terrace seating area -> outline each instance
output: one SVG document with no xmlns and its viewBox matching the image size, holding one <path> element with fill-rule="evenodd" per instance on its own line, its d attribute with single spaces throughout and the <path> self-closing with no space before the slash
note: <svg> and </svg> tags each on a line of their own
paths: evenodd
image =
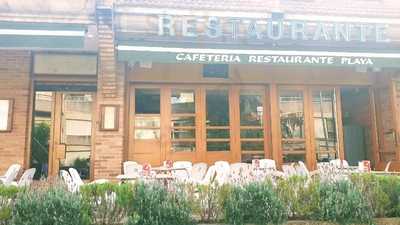
<svg viewBox="0 0 400 225">
<path fill-rule="evenodd" d="M 394 172 L 389 172 L 390 162 L 389 162 L 385 171 L 371 171 L 364 162 L 360 162 L 358 167 L 350 166 L 346 160 L 341 160 L 337 159 L 324 163 L 318 163 L 316 171 L 309 171 L 303 161 L 283 165 L 281 170 L 278 169 L 274 160 L 270 159 L 252 160 L 252 163 L 231 163 L 224 161 L 218 161 L 210 166 L 203 162 L 195 163 L 187 161 L 164 161 L 162 166 L 158 167 L 153 167 L 149 164 L 142 164 L 132 161 L 127 161 L 123 163 L 123 173 L 115 178 L 122 183 L 140 181 L 159 181 L 167 185 L 171 182 L 186 183 L 201 185 L 209 185 L 213 183 L 220 185 L 228 184 L 235 185 L 244 185 L 253 182 L 269 179 L 274 183 L 278 179 L 287 179 L 293 176 L 300 176 L 310 179 L 318 175 L 322 181 L 335 181 L 348 179 L 349 175 L 357 173 L 365 173 L 391 175 L 400 175 L 400 173 Z M 60 171 L 61 179 L 67 184 L 68 189 L 72 192 L 79 191 L 79 187 L 85 184 L 80 177 L 76 169 L 70 167 L 69 171 Z M 103 179 L 92 181 L 90 184 L 97 183 L 104 183 L 110 181 Z"/>
</svg>

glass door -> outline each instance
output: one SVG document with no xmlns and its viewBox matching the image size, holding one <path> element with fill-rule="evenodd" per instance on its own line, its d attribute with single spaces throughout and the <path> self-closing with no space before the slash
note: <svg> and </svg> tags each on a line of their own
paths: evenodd
<svg viewBox="0 0 400 225">
<path fill-rule="evenodd" d="M 170 148 L 167 152 L 167 159 L 174 160 L 180 160 L 195 161 L 196 159 L 198 140 L 197 142 L 198 132 L 198 114 L 197 105 L 198 91 L 194 88 L 190 88 L 186 87 L 178 88 L 174 87 L 168 90 L 170 103 L 169 108 L 170 106 Z"/>
<path fill-rule="evenodd" d="M 90 179 L 92 140 L 93 119 L 92 115 L 93 111 L 94 98 L 92 93 L 80 92 L 57 92 L 37 91 L 35 95 L 34 119 L 32 137 L 32 153 L 31 162 L 33 167 L 37 168 L 38 174 L 36 178 L 51 176 L 57 176 L 60 169 L 76 168 L 83 179 Z"/>
<path fill-rule="evenodd" d="M 60 169 L 67 169 L 72 167 L 78 170 L 82 179 L 90 179 L 90 158 L 92 146 L 92 119 L 93 97 L 91 93 L 74 93 L 71 92 L 67 93 L 60 93 L 61 101 L 61 112 L 60 119 L 61 125 L 59 135 L 60 135 L 55 142 L 58 149 L 61 145 L 66 150 L 63 156 L 59 155 L 58 154 L 60 166 L 59 164 Z"/>
<path fill-rule="evenodd" d="M 306 162 L 306 142 L 305 123 L 304 100 L 305 90 L 299 90 L 281 89 L 279 93 L 280 120 L 281 132 L 281 142 L 283 158 L 283 163 L 288 163 L 300 161 Z"/>
<path fill-rule="evenodd" d="M 138 88 L 133 89 L 133 98 L 134 103 L 132 104 L 133 118 L 131 121 L 131 130 L 134 134 L 130 136 L 133 142 L 132 146 L 133 146 L 129 154 L 130 159 L 142 164 L 149 163 L 153 165 L 160 165 L 162 157 L 161 156 L 161 88 Z"/>
<path fill-rule="evenodd" d="M 265 143 L 265 118 L 267 111 L 265 107 L 265 94 L 266 92 L 264 88 L 253 88 L 249 89 L 244 89 L 240 90 L 239 102 L 240 118 L 240 141 L 241 157 L 241 161 L 249 163 L 254 159 L 261 159 L 266 158 L 266 153 L 265 155 L 267 145 Z"/>
</svg>

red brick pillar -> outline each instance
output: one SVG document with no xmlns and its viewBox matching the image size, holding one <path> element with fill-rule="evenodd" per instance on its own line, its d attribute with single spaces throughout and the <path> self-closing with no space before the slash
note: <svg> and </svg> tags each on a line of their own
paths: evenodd
<svg viewBox="0 0 400 225">
<path fill-rule="evenodd" d="M 124 113 L 125 79 L 123 67 L 117 64 L 114 40 L 113 19 L 113 11 L 112 7 L 104 6 L 98 6 L 96 10 L 98 34 L 98 50 L 99 54 L 98 77 L 98 85 L 96 109 L 97 120 L 94 140 L 95 139 L 92 159 L 93 159 L 93 179 L 106 178 L 113 178 L 121 173 L 121 167 L 123 159 L 124 141 Z M 102 104 L 106 104 L 119 106 L 119 127 L 118 131 L 100 131 L 100 109 Z"/>
</svg>

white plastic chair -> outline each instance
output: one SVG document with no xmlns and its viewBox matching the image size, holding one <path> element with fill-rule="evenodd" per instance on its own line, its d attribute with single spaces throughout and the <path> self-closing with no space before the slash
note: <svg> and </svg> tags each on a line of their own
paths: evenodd
<svg viewBox="0 0 400 225">
<path fill-rule="evenodd" d="M 132 161 L 127 161 L 123 163 L 123 165 L 124 175 L 131 176 L 137 176 L 141 173 L 142 169 L 142 166 L 136 162 Z"/>
<path fill-rule="evenodd" d="M 195 183 L 198 183 L 202 181 L 204 177 L 207 172 L 208 165 L 205 163 L 196 163 L 192 166 L 191 175 L 191 181 Z"/>
<path fill-rule="evenodd" d="M 76 192 L 78 191 L 78 187 L 72 179 L 71 175 L 67 172 L 69 171 L 64 170 L 60 170 L 60 175 L 62 179 L 65 183 L 67 186 L 68 191 L 72 192 Z"/>
<path fill-rule="evenodd" d="M 17 164 L 14 164 L 10 166 L 6 172 L 5 175 L 0 177 L 0 184 L 3 184 L 7 186 L 7 185 L 11 185 L 14 180 L 15 180 L 18 175 L 19 172 L 21 168 L 21 165 Z"/>
<path fill-rule="evenodd" d="M 36 168 L 31 168 L 27 170 L 26 170 L 21 177 L 18 182 L 13 182 L 12 185 L 19 187 L 29 187 L 33 181 L 33 178 L 35 174 L 36 170 Z"/>
<path fill-rule="evenodd" d="M 346 160 L 334 159 L 335 160 L 331 160 L 330 163 L 332 165 L 336 167 L 337 168 L 349 168 L 349 165 L 347 161 Z"/>
<path fill-rule="evenodd" d="M 79 187 L 85 184 L 81 178 L 78 172 L 75 168 L 69 168 L 69 172 L 71 176 L 72 180 L 77 186 L 77 188 L 79 192 Z M 106 179 L 99 179 L 89 183 L 90 184 L 100 184 L 110 182 Z"/>
<path fill-rule="evenodd" d="M 297 173 L 294 167 L 291 165 L 284 164 L 283 166 L 282 164 L 282 169 L 284 174 L 285 174 L 286 177 L 288 177 L 296 175 Z"/>
<path fill-rule="evenodd" d="M 216 178 L 215 178 L 217 183 L 220 185 L 222 185 L 228 182 L 230 173 L 230 166 L 228 162 L 224 161 L 219 161 L 215 162 Z"/>
<path fill-rule="evenodd" d="M 385 171 L 386 172 L 390 172 L 390 168 L 392 161 L 390 161 L 386 164 L 384 172 Z"/>
<path fill-rule="evenodd" d="M 237 184 L 239 185 L 247 183 L 251 181 L 251 164 L 243 163 L 234 163 L 230 165 L 230 169 L 229 182 L 233 184 Z"/>
<path fill-rule="evenodd" d="M 260 168 L 270 170 L 276 170 L 277 168 L 276 169 L 276 164 L 275 160 L 269 159 L 261 159 L 260 161 L 259 159 L 259 164 Z"/>
<path fill-rule="evenodd" d="M 211 183 L 216 176 L 216 169 L 215 165 L 213 165 L 208 168 L 207 172 L 204 177 L 200 182 L 195 182 L 197 183 L 205 185 L 207 185 L 211 184 Z"/>
<path fill-rule="evenodd" d="M 173 163 L 173 168 L 176 169 L 183 169 L 181 170 L 175 170 L 173 171 L 173 175 L 177 181 L 182 182 L 189 182 L 187 181 L 191 180 L 191 172 L 190 172 L 192 169 L 192 163 L 188 161 L 177 161 Z"/>
</svg>

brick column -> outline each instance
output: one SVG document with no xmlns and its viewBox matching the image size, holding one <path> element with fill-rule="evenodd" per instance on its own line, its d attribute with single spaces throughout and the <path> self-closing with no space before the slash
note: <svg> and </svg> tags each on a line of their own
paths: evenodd
<svg viewBox="0 0 400 225">
<path fill-rule="evenodd" d="M 29 123 L 30 113 L 29 109 L 31 94 L 31 81 L 30 77 L 31 61 L 31 55 L 29 51 L 5 50 L 0 50 L 0 99 L 13 99 L 14 101 L 12 121 L 12 130 L 9 132 L 0 132 L 0 174 L 3 174 L 11 164 L 17 163 L 26 167 L 29 163 L 29 155 L 27 150 L 30 149 L 29 132 L 31 124 Z"/>
<path fill-rule="evenodd" d="M 112 178 L 121 173 L 121 167 L 123 159 L 124 139 L 124 113 L 125 79 L 123 66 L 117 64 L 114 40 L 113 19 L 113 11 L 112 7 L 102 6 L 98 6 L 96 10 L 97 19 L 98 37 L 99 67 L 98 65 L 98 85 L 96 109 L 97 118 L 94 147 L 93 152 L 93 179 L 106 178 Z M 110 104 L 120 106 L 119 115 L 119 131 L 100 131 L 100 106 L 103 104 Z"/>
</svg>

